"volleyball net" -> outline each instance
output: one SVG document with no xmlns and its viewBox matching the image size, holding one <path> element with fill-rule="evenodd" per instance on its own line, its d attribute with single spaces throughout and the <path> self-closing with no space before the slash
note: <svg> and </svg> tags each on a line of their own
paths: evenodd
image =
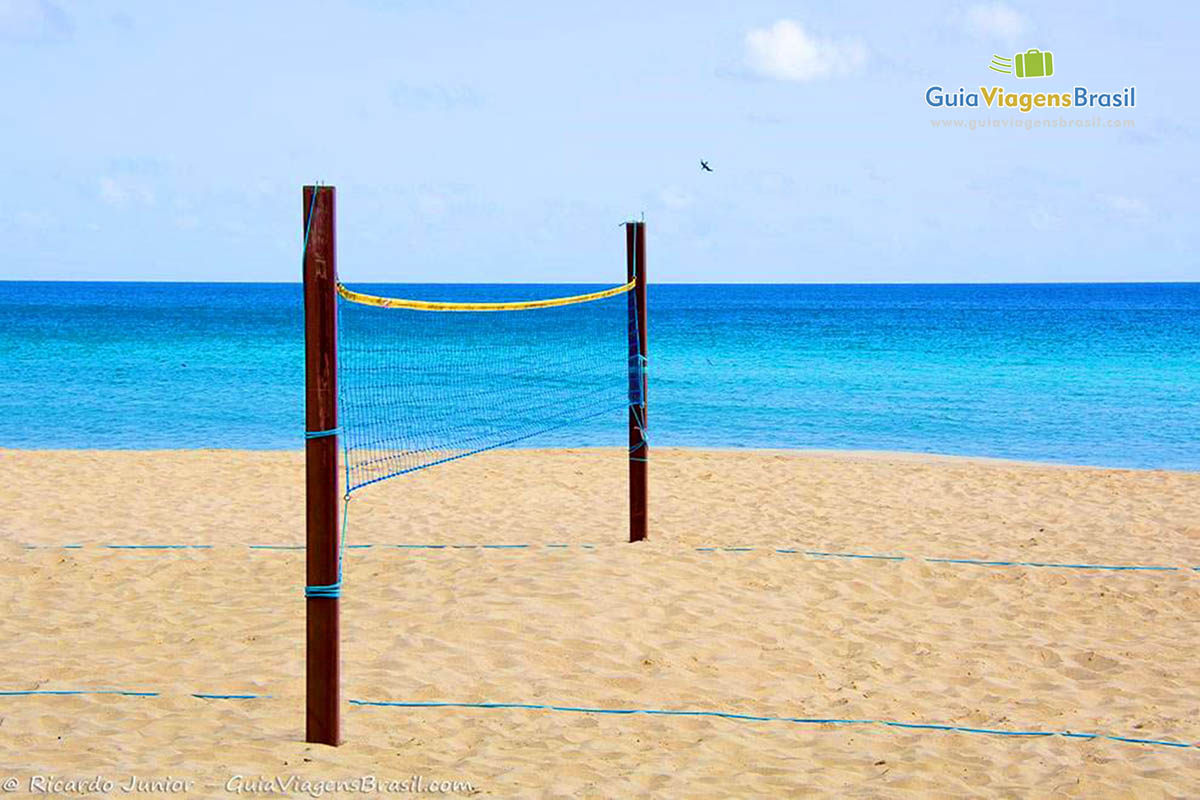
<svg viewBox="0 0 1200 800">
<path fill-rule="evenodd" d="M 519 446 L 573 447 L 617 443 L 624 433 L 622 411 L 641 404 L 643 359 L 629 354 L 629 342 L 637 339 L 635 279 L 620 286 L 551 298 L 536 296 L 544 286 L 412 287 L 412 293 L 438 292 L 439 300 L 405 299 L 353 290 L 338 281 L 338 403 L 347 496 L 365 486 L 496 448 Z"/>
</svg>

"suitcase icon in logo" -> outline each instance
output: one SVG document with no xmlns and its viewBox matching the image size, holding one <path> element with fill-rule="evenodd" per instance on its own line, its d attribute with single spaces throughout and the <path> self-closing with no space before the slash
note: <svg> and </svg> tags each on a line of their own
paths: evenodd
<svg viewBox="0 0 1200 800">
<path fill-rule="evenodd" d="M 1019 78 L 1047 77 L 1053 75 L 1053 60 L 1052 53 L 1048 51 L 1040 51 L 1036 49 L 1030 49 L 1025 53 L 1019 53 L 1015 55 L 1015 74 Z"/>
</svg>

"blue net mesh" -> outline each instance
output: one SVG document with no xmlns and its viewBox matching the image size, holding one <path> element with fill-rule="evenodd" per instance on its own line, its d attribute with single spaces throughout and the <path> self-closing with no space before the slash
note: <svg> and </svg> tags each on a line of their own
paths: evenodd
<svg viewBox="0 0 1200 800">
<path fill-rule="evenodd" d="M 438 312 L 370 306 L 339 299 L 339 419 L 345 456 L 347 494 L 367 485 L 497 447 L 516 446 L 580 447 L 623 444 L 630 400 L 638 401 L 640 365 L 629 353 L 629 304 L 635 302 L 633 291 L 601 300 L 546 309 Z M 546 296 L 547 287 L 473 287 L 467 295 L 440 299 L 497 301 Z"/>
</svg>

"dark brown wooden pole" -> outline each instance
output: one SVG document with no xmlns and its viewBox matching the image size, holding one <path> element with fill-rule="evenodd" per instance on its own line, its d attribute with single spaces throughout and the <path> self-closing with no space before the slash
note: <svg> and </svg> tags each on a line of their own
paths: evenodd
<svg viewBox="0 0 1200 800">
<path fill-rule="evenodd" d="M 304 230 L 306 234 L 304 265 L 305 370 L 306 377 L 305 414 L 308 433 L 334 431 L 337 427 L 337 312 L 335 280 L 335 188 L 307 186 L 303 190 Z M 306 659 L 306 742 L 340 745 L 339 599 L 335 596 L 310 597 L 306 601 L 307 636 Z M 338 506 L 338 436 L 334 434 L 306 439 L 306 586 L 329 586 L 339 581 Z"/>
<path fill-rule="evenodd" d="M 627 268 L 627 280 L 636 280 L 635 288 L 629 294 L 629 354 L 632 382 L 640 375 L 640 404 L 631 404 L 629 411 L 629 470 L 630 542 L 638 542 L 647 539 L 648 511 L 648 471 L 649 445 L 645 435 L 647 420 L 647 371 L 643 360 L 643 369 L 634 370 L 638 359 L 647 357 L 646 255 L 644 222 L 631 222 L 626 224 Z"/>
</svg>

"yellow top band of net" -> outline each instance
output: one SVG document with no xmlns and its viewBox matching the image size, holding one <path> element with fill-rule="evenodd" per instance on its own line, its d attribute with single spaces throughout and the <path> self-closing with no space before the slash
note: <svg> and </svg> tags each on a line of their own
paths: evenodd
<svg viewBox="0 0 1200 800">
<path fill-rule="evenodd" d="M 626 284 L 597 292 L 572 296 L 540 300 L 511 302 L 441 302 L 382 297 L 353 291 L 344 286 L 339 280 L 337 284 L 337 291 L 340 297 L 351 302 L 383 308 L 398 308 L 431 311 L 503 311 L 526 310 L 562 306 L 600 300 L 627 292 L 633 289 L 636 283 L 636 278 Z"/>
</svg>

